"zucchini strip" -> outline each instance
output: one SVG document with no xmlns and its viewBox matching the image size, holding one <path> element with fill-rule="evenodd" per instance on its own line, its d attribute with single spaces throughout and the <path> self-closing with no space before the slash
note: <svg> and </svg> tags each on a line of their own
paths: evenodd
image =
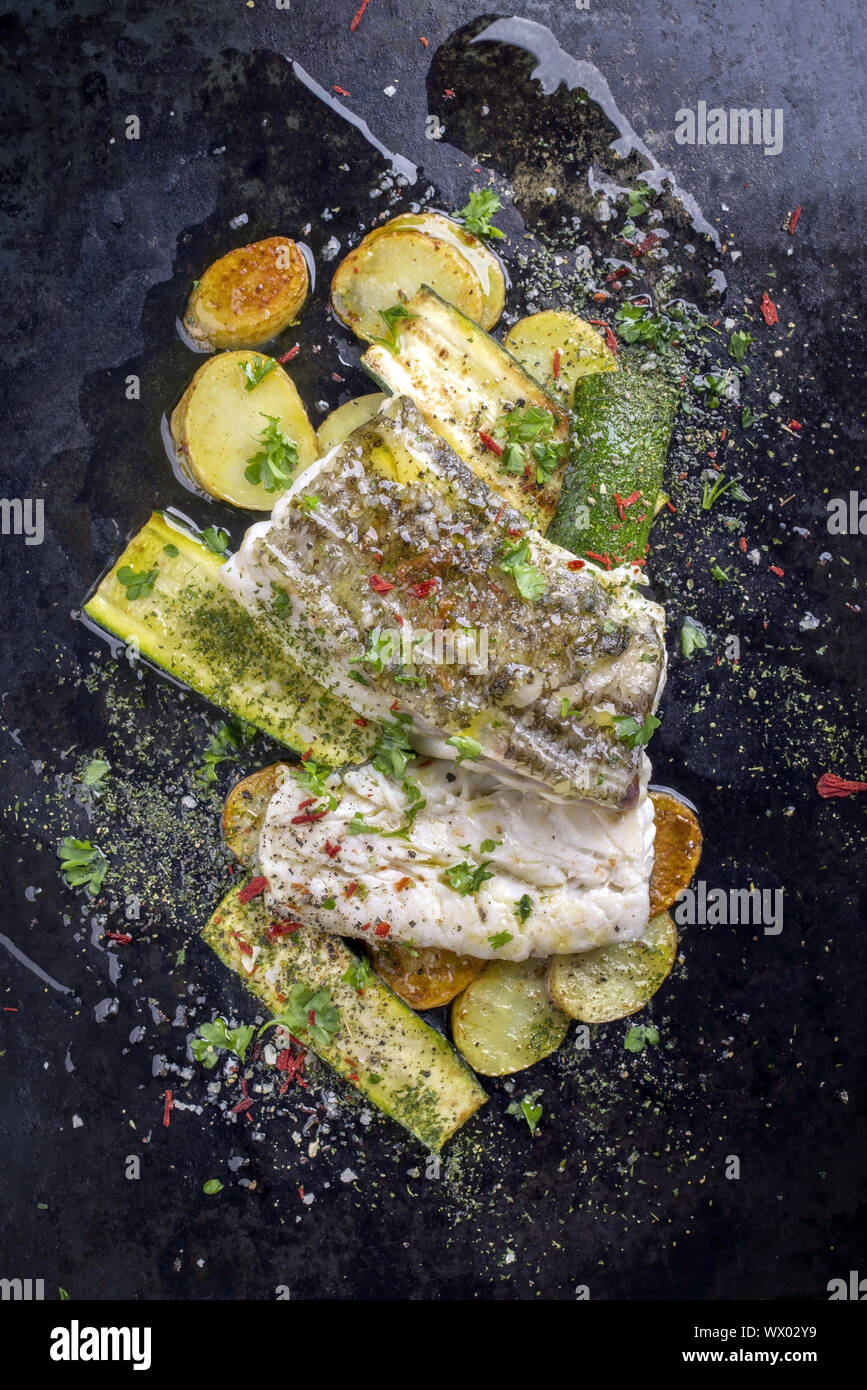
<svg viewBox="0 0 867 1390">
<path fill-rule="evenodd" d="M 471 320 L 425 285 L 405 306 L 412 317 L 400 320 L 396 354 L 381 344 L 372 345 L 361 360 L 367 372 L 387 391 L 412 398 L 426 421 L 485 482 L 543 530 L 553 516 L 566 465 L 565 460 L 544 485 L 502 469 L 492 431 L 502 416 L 514 408 L 538 407 L 551 413 L 554 420 L 552 443 L 565 443 L 569 434 L 568 417 L 509 352 Z"/>
<path fill-rule="evenodd" d="M 269 917 L 261 898 L 241 903 L 237 884 L 221 903 L 202 931 L 204 941 L 274 1016 L 280 1013 L 293 984 L 313 990 L 327 989 L 340 1015 L 340 1028 L 328 1045 L 306 1044 L 386 1114 L 403 1126 L 430 1150 L 437 1153 L 458 1128 L 488 1099 L 479 1082 L 444 1038 L 410 1010 L 377 975 L 367 978 L 362 992 L 342 978 L 359 959 L 335 936 L 305 928 L 272 942 L 267 935 Z"/>
<path fill-rule="evenodd" d="M 642 373 L 621 353 L 619 370 L 580 377 L 575 384 L 572 459 L 561 492 L 556 514 L 546 538 L 581 556 L 604 557 L 610 565 L 643 559 L 662 481 L 679 394 L 677 388 L 661 370 Z"/>
<path fill-rule="evenodd" d="M 281 743 L 300 752 L 311 748 L 314 757 L 333 766 L 366 760 L 375 738 L 376 728 L 359 728 L 354 711 L 319 685 L 226 590 L 218 574 L 225 558 L 213 553 L 182 528 L 174 525 L 162 514 L 156 512 L 133 539 L 84 607 L 85 615 L 127 644 L 134 644 L 142 656 L 222 708 L 246 720 Z M 131 600 L 117 573 L 126 566 L 138 573 L 157 572 L 151 591 Z"/>
</svg>

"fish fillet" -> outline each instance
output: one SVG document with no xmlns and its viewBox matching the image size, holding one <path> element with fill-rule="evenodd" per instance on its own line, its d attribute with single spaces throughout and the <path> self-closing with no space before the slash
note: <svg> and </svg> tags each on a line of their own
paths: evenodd
<svg viewBox="0 0 867 1390">
<path fill-rule="evenodd" d="M 439 757 L 456 757 L 450 738 L 470 739 L 476 767 L 560 800 L 585 796 L 608 805 L 626 805 L 636 792 L 642 750 L 625 742 L 617 716 L 630 716 L 640 725 L 656 708 L 665 674 L 664 611 L 642 594 L 643 574 L 631 565 L 607 572 L 548 542 L 432 433 L 411 401 L 396 397 L 338 447 L 306 470 L 277 504 L 270 520 L 253 526 L 221 574 L 229 588 L 250 611 L 265 617 L 287 649 L 324 687 L 348 700 L 361 716 L 382 721 L 398 706 L 412 715 L 416 747 Z"/>
<path fill-rule="evenodd" d="M 531 792 L 519 797 L 494 776 L 436 760 L 411 769 L 426 803 L 403 837 L 388 834 L 407 824 L 407 794 L 401 785 L 369 764 L 332 775 L 327 784 L 338 805 L 311 819 L 309 789 L 289 774 L 270 799 L 260 833 L 258 855 L 261 873 L 268 881 L 266 897 L 272 912 L 339 935 L 441 948 L 486 959 L 520 960 L 575 952 L 640 937 L 647 924 L 655 826 L 652 800 L 647 792 L 649 761 L 641 758 L 638 797 L 629 809 L 619 812 L 584 799 L 559 803 Z M 374 829 L 348 833 L 355 817 Z M 480 866 L 489 877 L 471 883 Z M 522 898 L 530 913 L 515 912 Z"/>
</svg>

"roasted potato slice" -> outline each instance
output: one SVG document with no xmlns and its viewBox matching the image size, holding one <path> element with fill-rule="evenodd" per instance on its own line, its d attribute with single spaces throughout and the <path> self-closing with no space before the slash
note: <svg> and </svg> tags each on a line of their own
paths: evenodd
<svg viewBox="0 0 867 1390">
<path fill-rule="evenodd" d="M 541 1060 L 559 1047 L 569 1028 L 569 1017 L 549 1001 L 546 986 L 546 961 L 530 959 L 522 962 L 491 961 L 454 1002 L 450 1013 L 454 1044 L 474 1070 L 483 1075 L 505 1075 L 522 1070 Z"/>
<path fill-rule="evenodd" d="M 316 436 L 295 386 L 283 368 L 276 362 L 251 390 L 244 368 L 248 367 L 256 377 L 272 359 L 253 352 L 224 352 L 208 359 L 198 371 L 172 414 L 170 428 L 179 463 L 196 483 L 209 494 L 237 506 L 269 512 L 284 489 L 269 490 L 259 482 L 250 482 L 244 472 L 254 457 L 263 449 L 262 432 L 269 429 L 269 418 L 297 450 L 297 463 L 292 471 L 297 475 L 319 456 Z"/>
<path fill-rule="evenodd" d="M 339 406 L 324 419 L 318 429 L 317 434 L 320 456 L 323 456 L 345 440 L 354 430 L 364 424 L 373 417 L 386 397 L 385 393 L 379 392 L 356 397 Z"/>
<path fill-rule="evenodd" d="M 482 286 L 483 302 L 479 324 L 489 332 L 499 320 L 505 304 L 506 284 L 504 272 L 496 255 L 484 242 L 460 224 L 442 214 L 425 212 L 420 214 L 402 213 L 391 219 L 376 230 L 376 234 L 399 228 L 412 227 L 428 235 L 439 237 L 458 249 L 477 272 Z"/>
<path fill-rule="evenodd" d="M 365 948 L 375 972 L 407 1003 L 417 1011 L 446 1005 L 479 975 L 487 962 L 468 956 L 459 956 L 450 951 L 437 948 L 408 949 L 395 942 L 381 946 L 372 945 Z"/>
<path fill-rule="evenodd" d="M 571 409 L 576 381 L 583 375 L 617 370 L 617 361 L 607 345 L 592 326 L 574 314 L 559 310 L 548 310 L 520 319 L 509 331 L 503 343 L 529 374 L 552 395 Z"/>
<path fill-rule="evenodd" d="M 221 819 L 221 828 L 225 843 L 242 865 L 249 867 L 255 854 L 260 830 L 267 806 L 276 788 L 289 773 L 289 767 L 283 763 L 275 763 L 245 777 L 231 789 L 224 803 Z"/>
<path fill-rule="evenodd" d="M 643 1007 L 666 979 L 673 966 L 677 949 L 677 928 L 666 912 L 650 920 L 644 941 L 622 942 L 571 955 L 551 957 L 547 970 L 547 989 L 551 1001 L 568 1016 L 589 1023 L 603 1023 L 629 1016 Z"/>
<path fill-rule="evenodd" d="M 654 863 L 650 885 L 650 911 L 652 917 L 673 907 L 680 892 L 687 888 L 699 864 L 702 845 L 702 835 L 697 818 L 689 806 L 671 793 L 660 791 L 652 791 L 656 828 L 654 847 Z"/>
<path fill-rule="evenodd" d="M 297 318 L 308 294 L 309 280 L 306 262 L 295 242 L 285 237 L 275 236 L 233 250 L 210 265 L 192 290 L 184 315 L 184 327 L 192 340 L 203 347 L 218 348 L 254 347 L 277 336 Z"/>
<path fill-rule="evenodd" d="M 412 227 L 401 227 L 388 231 L 378 229 L 370 234 L 343 260 L 335 273 L 331 288 L 331 303 L 337 317 L 360 337 L 370 342 L 389 338 L 389 330 L 380 313 L 410 298 L 424 285 L 428 285 L 477 323 L 481 317 L 484 299 L 480 276 L 460 249 L 440 237 L 431 236 Z M 395 338 L 399 344 L 399 324 Z"/>
</svg>

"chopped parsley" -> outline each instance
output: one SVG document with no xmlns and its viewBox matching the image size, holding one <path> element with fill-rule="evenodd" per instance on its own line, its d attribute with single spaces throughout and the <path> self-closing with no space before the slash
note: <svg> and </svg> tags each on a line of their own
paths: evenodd
<svg viewBox="0 0 867 1390">
<path fill-rule="evenodd" d="M 60 870 L 68 886 L 75 888 L 85 886 L 90 896 L 96 896 L 100 891 L 109 866 L 109 861 L 100 849 L 92 845 L 90 841 L 77 839 L 67 836 L 61 842 L 57 852 L 60 862 Z"/>
<path fill-rule="evenodd" d="M 520 899 L 516 901 L 513 911 L 518 920 L 523 924 L 531 914 L 533 910 L 533 904 L 529 894 L 524 894 Z"/>
<path fill-rule="evenodd" d="M 310 512 L 314 511 L 318 507 L 320 500 L 319 496 L 314 494 L 305 494 L 297 498 L 297 504 L 304 510 Z"/>
<path fill-rule="evenodd" d="M 200 539 L 210 552 L 217 554 L 224 554 L 228 547 L 230 538 L 228 532 L 220 528 L 209 526 L 202 531 Z"/>
<path fill-rule="evenodd" d="M 214 1195 L 223 1190 L 223 1183 L 218 1179 L 208 1179 L 203 1185 L 203 1192 L 207 1195 Z"/>
<path fill-rule="evenodd" d="M 568 445 L 565 441 L 554 442 L 552 438 L 556 419 L 549 410 L 536 406 L 531 406 L 524 410 L 516 407 L 498 419 L 492 432 L 495 439 L 503 442 L 503 452 L 500 461 L 500 470 L 520 476 L 528 466 L 535 471 L 535 480 L 539 486 L 547 484 L 565 459 L 568 452 Z"/>
<path fill-rule="evenodd" d="M 507 1113 L 525 1120 L 533 1136 L 535 1133 L 543 1113 L 543 1108 L 537 1101 L 542 1092 L 540 1089 L 526 1095 L 519 1101 L 512 1101 L 507 1108 Z"/>
<path fill-rule="evenodd" d="M 571 704 L 570 700 L 566 697 L 562 697 L 560 704 L 560 717 L 565 719 L 573 717 L 580 716 L 582 712 L 577 706 Z"/>
<path fill-rule="evenodd" d="M 511 575 L 522 597 L 533 602 L 545 592 L 547 585 L 544 575 L 530 562 L 530 549 L 529 540 L 525 537 L 516 545 L 505 549 L 498 564 L 500 570 Z"/>
<path fill-rule="evenodd" d="M 625 215 L 630 219 L 640 216 L 647 212 L 649 204 L 654 194 L 654 190 L 645 182 L 641 182 L 635 189 L 628 190 L 628 203 Z"/>
<path fill-rule="evenodd" d="M 366 988 L 373 977 L 373 972 L 366 957 L 360 955 L 352 961 L 342 977 L 343 982 L 360 991 Z"/>
<path fill-rule="evenodd" d="M 378 739 L 372 751 L 371 760 L 374 767 L 385 774 L 401 781 L 405 778 L 408 764 L 418 756 L 408 739 L 408 730 L 412 725 L 412 717 L 408 714 L 398 713 L 392 723 L 383 725 Z"/>
<path fill-rule="evenodd" d="M 284 612 L 290 607 L 290 594 L 286 589 L 272 581 L 271 586 L 271 605 L 272 611 L 279 614 Z"/>
<path fill-rule="evenodd" d="M 298 463 L 298 452 L 295 443 L 284 434 L 279 418 L 262 413 L 268 423 L 256 441 L 264 447 L 248 460 L 248 465 L 245 470 L 245 478 L 253 485 L 260 485 L 266 492 L 273 492 L 286 487 L 291 481 L 292 474 Z"/>
<path fill-rule="evenodd" d="M 492 219 L 504 206 L 498 195 L 491 188 L 471 191 L 467 204 L 456 214 L 468 231 L 477 236 L 501 239 L 505 236 L 503 231 L 492 224 Z"/>
<path fill-rule="evenodd" d="M 513 935 L 505 930 L 488 937 L 488 943 L 494 949 L 499 949 L 513 940 Z"/>
<path fill-rule="evenodd" d="M 634 748 L 647 744 L 655 731 L 660 725 L 660 720 L 652 714 L 648 714 L 643 722 L 639 723 L 633 716 L 614 716 L 613 720 L 617 738 L 625 743 L 628 748 Z"/>
<path fill-rule="evenodd" d="M 197 1035 L 190 1044 L 193 1055 L 206 1069 L 213 1069 L 223 1052 L 229 1052 L 238 1057 L 241 1062 L 245 1062 L 247 1050 L 255 1032 L 255 1027 L 251 1025 L 230 1029 L 224 1017 L 218 1016 L 213 1022 L 200 1025 Z"/>
<path fill-rule="evenodd" d="M 680 646 L 682 655 L 687 659 L 691 659 L 695 652 L 706 650 L 708 645 L 707 636 L 703 628 L 691 617 L 687 616 L 684 620 L 680 632 Z"/>
<path fill-rule="evenodd" d="M 638 1053 L 643 1051 L 646 1043 L 657 1046 L 659 1042 L 659 1033 L 653 1025 L 634 1025 L 629 1028 L 624 1040 L 624 1049 L 633 1052 Z"/>
<path fill-rule="evenodd" d="M 84 770 L 81 777 L 82 783 L 92 789 L 96 795 L 100 794 L 101 784 L 110 770 L 110 764 L 102 759 L 93 759 Z"/>
<path fill-rule="evenodd" d="M 450 886 L 463 896 L 477 893 L 484 882 L 494 877 L 492 873 L 488 871 L 488 864 L 492 861 L 482 861 L 479 865 L 474 867 L 465 862 L 451 866 L 445 870 L 444 876 Z"/>
<path fill-rule="evenodd" d="M 277 1026 L 285 1027 L 296 1037 L 308 1036 L 319 1048 L 327 1048 L 340 1028 L 339 1011 L 333 1003 L 328 989 L 312 990 L 297 982 L 290 990 L 286 1005 L 282 1012 L 265 1023 L 259 1030 L 259 1036 L 269 1028 Z"/>
<path fill-rule="evenodd" d="M 730 582 L 730 575 L 728 571 L 714 563 L 710 567 L 710 572 L 711 576 L 716 582 L 721 584 L 726 582 Z"/>
<path fill-rule="evenodd" d="M 126 589 L 126 599 L 133 601 L 152 593 L 159 570 L 155 567 L 145 571 L 134 571 L 130 565 L 124 565 L 117 571 L 116 576 L 119 583 Z"/>
<path fill-rule="evenodd" d="M 176 558 L 179 554 L 179 548 L 173 543 L 167 543 L 163 548 L 164 553 L 171 558 Z"/>
<path fill-rule="evenodd" d="M 457 750 L 457 756 L 456 760 L 458 764 L 465 760 L 477 760 L 482 755 L 482 748 L 481 743 L 472 737 L 461 735 L 455 735 L 447 738 L 446 743 Z"/>
<path fill-rule="evenodd" d="M 743 502 L 751 500 L 740 486 L 740 474 L 736 477 L 726 480 L 724 472 L 713 476 L 703 478 L 703 493 L 701 506 L 703 510 L 710 510 L 718 499 L 726 493 L 730 493 L 730 499 Z"/>
<path fill-rule="evenodd" d="M 492 839 L 486 839 L 481 842 L 480 851 L 483 854 L 490 854 L 497 848 L 501 846 L 503 842 Z"/>
<path fill-rule="evenodd" d="M 194 775 L 195 780 L 206 787 L 213 785 L 217 780 L 217 766 L 224 761 L 237 759 L 240 751 L 251 744 L 256 737 L 257 731 L 253 726 L 238 718 L 234 718 L 220 724 L 216 732 L 212 737 L 204 756 L 202 765 L 197 769 Z"/>
<path fill-rule="evenodd" d="M 648 345 L 663 353 L 671 342 L 683 337 L 688 326 L 685 313 L 676 305 L 668 305 L 655 312 L 650 305 L 625 302 L 616 311 L 614 319 L 619 337 L 626 343 L 640 342 Z"/>
<path fill-rule="evenodd" d="M 397 303 L 389 308 L 378 312 L 388 330 L 388 336 L 374 339 L 374 342 L 384 347 L 396 356 L 399 350 L 398 336 L 399 326 L 407 320 L 419 317 L 410 312 L 403 303 Z"/>
<path fill-rule="evenodd" d="M 742 361 L 750 345 L 753 341 L 753 336 L 747 332 L 738 330 L 732 333 L 729 340 L 728 349 L 729 355 L 736 361 Z"/>
<path fill-rule="evenodd" d="M 272 357 L 258 356 L 254 359 L 248 359 L 239 365 L 244 379 L 245 390 L 249 392 L 259 385 L 276 367 L 277 363 Z"/>
</svg>

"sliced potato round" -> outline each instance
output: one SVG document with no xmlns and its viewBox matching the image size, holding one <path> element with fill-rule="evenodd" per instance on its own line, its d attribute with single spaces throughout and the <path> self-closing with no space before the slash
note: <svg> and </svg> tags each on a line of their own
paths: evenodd
<svg viewBox="0 0 867 1390">
<path fill-rule="evenodd" d="M 652 790 L 651 797 L 654 807 L 656 830 L 654 845 L 654 862 L 650 885 L 650 905 L 651 917 L 665 911 L 673 906 L 681 892 L 687 888 L 699 864 L 702 845 L 702 834 L 697 818 L 691 808 L 672 793 Z"/>
<path fill-rule="evenodd" d="M 262 450 L 261 433 L 269 428 L 268 417 L 276 420 L 279 430 L 297 448 L 297 463 L 293 471 L 296 475 L 318 457 L 317 439 L 295 386 L 278 363 L 251 390 L 243 369 L 249 362 L 257 370 L 272 360 L 254 352 L 224 352 L 208 359 L 198 371 L 172 414 L 170 428 L 179 462 L 193 480 L 209 494 L 240 507 L 269 512 L 285 488 L 272 490 L 248 480 L 244 473 L 254 456 Z"/>
<path fill-rule="evenodd" d="M 372 945 L 365 948 L 375 972 L 413 1009 L 420 1010 L 435 1008 L 449 1003 L 476 978 L 487 962 L 467 956 L 459 956 L 450 951 L 437 948 L 420 948 L 412 951 L 395 942 L 381 947 Z"/>
<path fill-rule="evenodd" d="M 530 959 L 522 962 L 492 961 L 453 1003 L 451 1015 L 454 1044 L 474 1070 L 483 1075 L 505 1075 L 522 1070 L 541 1060 L 559 1047 L 569 1028 L 569 1017 L 549 1001 L 546 986 L 546 961 Z"/>
<path fill-rule="evenodd" d="M 552 395 L 565 403 L 571 410 L 576 382 L 581 376 L 618 369 L 616 359 L 605 342 L 591 325 L 574 314 L 559 310 L 547 310 L 519 320 L 509 331 L 503 344 L 530 374 Z"/>
<path fill-rule="evenodd" d="M 242 865 L 249 867 L 255 854 L 260 830 L 268 804 L 278 785 L 290 771 L 285 763 L 275 763 L 245 777 L 231 789 L 224 803 L 221 818 L 221 828 L 225 843 Z"/>
<path fill-rule="evenodd" d="M 506 282 L 502 266 L 493 251 L 481 240 L 460 224 L 442 214 L 426 212 L 417 214 L 401 213 L 375 230 L 374 235 L 398 228 L 412 227 L 428 235 L 439 237 L 460 251 L 478 274 L 483 294 L 483 303 L 479 325 L 489 332 L 499 320 L 505 304 Z"/>
<path fill-rule="evenodd" d="M 306 262 L 295 242 L 285 237 L 276 236 L 232 250 L 209 266 L 192 290 L 184 315 L 184 327 L 191 338 L 200 345 L 213 348 L 253 347 L 277 336 L 297 318 L 308 294 L 309 278 Z"/>
<path fill-rule="evenodd" d="M 389 330 L 380 313 L 411 297 L 426 284 L 477 323 L 482 313 L 484 297 L 478 273 L 459 249 L 442 238 L 429 235 L 410 226 L 389 230 L 378 229 L 368 235 L 339 265 L 332 280 L 331 299 L 336 316 L 359 336 L 369 342 L 389 337 Z M 395 332 L 399 342 L 399 323 Z"/>
<path fill-rule="evenodd" d="M 667 913 L 662 913 L 649 921 L 644 941 L 618 943 L 567 956 L 553 956 L 548 963 L 547 984 L 550 1000 L 568 1016 L 589 1023 L 603 1023 L 629 1016 L 644 1006 L 667 978 L 673 966 L 677 949 L 677 929 Z"/>
<path fill-rule="evenodd" d="M 335 409 L 322 422 L 317 431 L 320 456 L 324 455 L 341 443 L 357 428 L 364 424 L 373 417 L 386 397 L 385 393 L 372 393 L 351 399 Z"/>
</svg>

